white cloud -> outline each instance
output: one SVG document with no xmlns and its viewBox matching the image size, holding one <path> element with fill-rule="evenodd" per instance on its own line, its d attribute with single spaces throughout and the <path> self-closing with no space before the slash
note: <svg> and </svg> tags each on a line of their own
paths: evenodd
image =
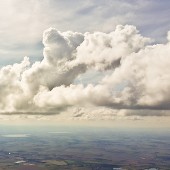
<svg viewBox="0 0 170 170">
<path fill-rule="evenodd" d="M 14 111 L 16 106 L 16 102 L 19 100 L 22 100 L 22 92 L 21 81 L 21 76 L 23 73 L 27 68 L 30 65 L 29 60 L 26 56 L 23 61 L 19 64 L 10 65 L 6 66 L 1 69 L 0 70 L 0 81 L 1 79 L 0 86 L 0 107 L 2 111 L 6 111 L 6 110 L 10 111 Z"/>
<path fill-rule="evenodd" d="M 170 71 L 169 66 L 170 62 L 169 55 L 170 50 L 170 46 L 169 42 L 166 44 L 159 44 L 151 46 L 147 46 L 144 50 L 139 51 L 138 53 L 134 53 L 125 58 L 123 58 L 121 67 L 117 68 L 115 72 L 109 77 L 105 78 L 104 83 L 112 87 L 120 85 L 125 83 L 123 89 L 117 93 L 118 98 L 121 103 L 129 107 L 139 108 L 164 109 L 169 109 L 169 100 L 170 102 L 169 93 L 170 84 L 169 82 L 170 76 L 169 78 Z"/>
<path fill-rule="evenodd" d="M 9 65 L 0 69 L 0 87 L 1 91 L 0 100 L 0 106 L 1 112 L 8 112 L 14 113 L 21 112 L 22 114 L 27 112 L 33 114 L 34 112 L 40 114 L 53 114 L 67 110 L 64 112 L 71 111 L 66 108 L 84 108 L 84 111 L 80 110 L 70 117 L 97 118 L 97 114 L 102 119 L 111 119 L 118 114 L 122 116 L 135 115 L 139 115 L 144 116 L 150 114 L 149 110 L 146 114 L 141 114 L 140 109 L 155 110 L 153 109 L 166 110 L 170 110 L 169 103 L 170 99 L 169 95 L 170 83 L 170 71 L 169 67 L 170 63 L 169 55 L 170 51 L 170 43 L 163 44 L 149 45 L 150 39 L 142 36 L 134 26 L 124 26 L 118 25 L 115 30 L 109 33 L 98 32 L 85 34 L 69 31 L 65 32 L 61 32 L 53 28 L 48 29 L 43 33 L 44 57 L 41 62 L 36 62 L 31 65 L 27 57 L 19 64 Z M 95 70 L 104 73 L 104 79 L 95 84 L 89 83 L 85 85 L 81 83 L 74 83 L 76 78 L 80 75 L 82 75 L 90 70 Z M 170 112 L 156 112 L 152 111 L 152 114 L 157 116 L 168 115 Z M 92 108 L 89 112 L 87 108 Z M 93 114 L 93 109 L 96 112 Z M 92 114 L 90 117 L 90 111 Z M 169 41 L 169 33 L 168 38 Z"/>
<path fill-rule="evenodd" d="M 114 31 L 107 34 L 106 33 L 96 32 L 92 34 L 88 33 L 85 34 L 85 38 L 83 42 L 77 49 L 77 56 L 75 61 L 72 61 L 76 63 L 76 64 L 81 63 L 88 65 L 88 67 L 93 67 L 99 70 L 109 69 L 113 67 L 117 67 L 120 63 L 119 63 L 121 58 L 124 57 L 133 52 L 137 52 L 143 48 L 150 40 L 149 38 L 142 37 L 138 32 L 138 30 L 133 26 L 126 25 L 125 27 L 121 25 L 118 25 Z"/>
</svg>

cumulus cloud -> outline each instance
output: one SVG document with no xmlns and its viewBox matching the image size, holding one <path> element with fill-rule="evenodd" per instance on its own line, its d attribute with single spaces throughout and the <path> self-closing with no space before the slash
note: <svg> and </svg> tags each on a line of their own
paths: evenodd
<svg viewBox="0 0 170 170">
<path fill-rule="evenodd" d="M 0 106 L 1 112 L 24 113 L 44 113 L 54 114 L 69 108 L 85 108 L 85 111 L 79 110 L 71 117 L 84 117 L 88 118 L 90 113 L 95 117 L 104 115 L 104 119 L 113 117 L 118 113 L 125 116 L 136 115 L 146 116 L 149 112 L 142 114 L 138 109 L 153 110 L 170 110 L 170 99 L 169 95 L 170 83 L 170 59 L 169 57 L 170 51 L 169 32 L 167 37 L 168 41 L 166 44 L 161 44 L 151 45 L 151 39 L 142 36 L 134 26 L 126 25 L 118 25 L 115 30 L 109 33 L 98 32 L 90 33 L 81 33 L 69 31 L 65 32 L 61 32 L 53 28 L 48 29 L 43 33 L 44 57 L 42 61 L 36 62 L 31 65 L 27 56 L 20 64 L 9 65 L 0 69 Z M 96 83 L 90 83 L 86 84 L 80 83 L 74 83 L 77 78 L 90 70 L 100 72 L 105 75 L 102 80 Z M 165 115 L 164 112 L 151 112 L 158 116 Z M 125 109 L 132 110 L 132 112 L 124 112 Z M 87 108 L 94 108 L 88 111 Z M 116 109 L 121 110 L 115 112 Z M 94 115 L 92 112 L 95 111 Z"/>
<path fill-rule="evenodd" d="M 146 43 L 150 41 L 149 39 L 141 36 L 136 28 L 137 27 L 126 25 L 127 26 L 118 25 L 115 30 L 115 31 L 111 32 L 108 34 L 100 32 L 96 32 L 92 34 L 88 33 L 85 34 L 85 38 L 81 45 L 77 48 L 77 56 L 75 61 L 72 62 L 79 63 L 83 63 L 91 67 L 95 68 L 99 70 L 110 69 L 110 68 L 119 66 L 121 58 L 125 57 L 134 52 L 137 52 L 143 48 L 146 44 Z"/>
<path fill-rule="evenodd" d="M 170 75 L 169 63 L 170 65 L 169 51 L 170 53 L 170 44 L 169 42 L 166 44 L 159 44 L 151 46 L 148 46 L 143 50 L 137 53 L 134 53 L 123 59 L 121 67 L 117 68 L 111 76 L 105 77 L 104 83 L 112 87 L 115 86 L 120 86 L 124 82 L 122 89 L 117 94 L 120 103 L 127 106 L 137 108 L 160 109 L 170 109 L 169 101 L 170 103 L 169 92 L 170 84 L 169 82 L 170 78 L 169 73 Z"/>
<path fill-rule="evenodd" d="M 9 65 L 4 67 L 0 69 L 0 80 L 1 78 L 0 85 L 0 107 L 2 111 L 8 110 L 11 111 L 15 110 L 16 104 L 16 103 L 18 100 L 22 100 L 21 98 L 23 90 L 22 91 L 21 81 L 21 77 L 24 71 L 29 67 L 30 63 L 28 58 L 26 56 L 23 61 L 19 64 Z"/>
</svg>

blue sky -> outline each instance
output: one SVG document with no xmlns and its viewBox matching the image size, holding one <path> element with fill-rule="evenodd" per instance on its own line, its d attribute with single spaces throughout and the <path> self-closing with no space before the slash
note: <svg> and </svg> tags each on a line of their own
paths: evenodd
<svg viewBox="0 0 170 170">
<path fill-rule="evenodd" d="M 26 0 L 2 0 L 0 8 L 0 18 L 1 22 L 0 27 L 0 64 L 1 66 L 14 63 L 15 62 L 21 61 L 24 56 L 29 56 L 33 61 L 41 59 L 43 47 L 42 43 L 42 35 L 44 30 L 50 27 L 54 27 L 61 31 L 67 31 L 69 30 L 81 32 L 91 32 L 98 31 L 109 32 L 114 30 L 116 25 L 121 24 L 131 24 L 136 26 L 140 30 L 141 34 L 152 38 L 159 42 L 165 41 L 167 32 L 170 28 L 169 15 L 170 17 L 170 1 L 166 0 L 163 1 L 159 0 L 84 0 L 78 0 L 80 1 L 72 0 Z"/>
</svg>

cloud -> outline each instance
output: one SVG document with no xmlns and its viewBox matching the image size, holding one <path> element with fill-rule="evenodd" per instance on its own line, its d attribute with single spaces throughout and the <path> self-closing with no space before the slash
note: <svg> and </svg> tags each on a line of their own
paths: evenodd
<svg viewBox="0 0 170 170">
<path fill-rule="evenodd" d="M 164 44 L 159 44 L 151 45 L 151 39 L 142 36 L 135 26 L 125 25 L 126 26 L 118 25 L 115 30 L 109 33 L 98 32 L 90 33 L 81 33 L 69 31 L 65 32 L 58 31 L 58 29 L 50 28 L 45 31 L 43 35 L 44 53 L 44 57 L 41 61 L 30 64 L 28 56 L 19 64 L 8 65 L 0 69 L 0 108 L 2 113 L 17 113 L 46 114 L 55 114 L 61 112 L 67 112 L 71 108 L 84 108 L 84 111 L 78 109 L 71 117 L 82 117 L 91 118 L 90 114 L 97 119 L 97 115 L 103 117 L 102 119 L 111 118 L 118 114 L 123 116 L 138 115 L 145 116 L 149 114 L 149 110 L 170 110 L 170 99 L 169 95 L 170 83 L 170 71 L 169 67 L 170 63 L 169 55 L 170 51 L 169 32 L 168 35 L 168 42 Z M 80 75 L 83 76 L 88 70 L 101 72 L 103 76 L 102 80 L 95 83 L 75 83 L 75 81 Z M 160 112 L 160 113 L 152 111 L 151 115 L 169 115 L 169 113 Z M 147 110 L 147 114 L 142 113 L 137 110 Z M 89 112 L 87 108 L 92 108 Z M 93 115 L 93 110 L 96 110 Z"/>
<path fill-rule="evenodd" d="M 133 52 L 137 52 L 142 49 L 149 40 L 148 38 L 145 38 L 141 36 L 136 28 L 137 27 L 126 25 L 125 27 L 120 25 L 116 27 L 115 31 L 109 33 L 109 34 L 98 32 L 92 33 L 94 34 L 87 33 L 85 34 L 85 38 L 83 42 L 77 49 L 77 56 L 75 61 L 73 61 L 77 64 L 78 63 L 84 63 L 90 67 L 96 68 L 97 70 L 108 69 L 112 68 L 113 67 L 117 67 L 120 63 L 121 58 L 124 57 Z"/>
<path fill-rule="evenodd" d="M 170 62 L 169 58 L 170 44 L 169 42 L 166 44 L 159 44 L 151 46 L 147 46 L 146 48 L 142 50 L 137 53 L 133 53 L 126 58 L 122 59 L 121 67 L 117 68 L 115 72 L 110 76 L 109 76 L 104 79 L 104 83 L 112 87 L 119 86 L 124 83 L 125 84 L 122 88 L 117 94 L 119 102 L 126 106 L 131 108 L 156 109 L 170 109 L 169 104 L 170 100 L 169 95 L 169 91 L 170 85 L 169 81 L 170 77 L 169 78 L 170 71 L 169 66 Z"/>
<path fill-rule="evenodd" d="M 121 59 L 127 56 L 132 53 L 136 53 L 144 47 L 150 40 L 150 39 L 141 36 L 138 32 L 134 26 L 119 26 L 112 32 L 108 34 L 99 32 L 95 32 L 94 34 L 84 33 L 84 41 L 77 46 L 73 59 L 69 56 L 69 61 L 65 62 L 65 54 L 67 51 L 68 47 L 65 46 L 65 44 L 63 45 L 63 41 L 59 41 L 65 51 L 64 54 L 60 46 L 61 52 L 57 48 L 57 50 L 52 46 L 49 50 L 50 52 L 45 54 L 48 58 L 52 56 L 57 51 L 59 54 L 53 56 L 61 56 L 60 62 L 64 60 L 64 66 L 68 66 L 71 68 L 79 67 L 80 66 L 86 68 L 86 72 L 89 69 L 96 69 L 102 71 L 109 69 L 114 71 L 115 68 L 120 66 Z M 114 96 L 112 96 L 112 93 L 108 87 L 104 84 L 99 84 L 95 85 L 89 84 L 85 88 L 83 84 L 79 85 L 73 85 L 70 81 L 70 85 L 63 83 L 63 86 L 58 86 L 54 88 L 50 91 L 47 88 L 42 90 L 34 97 L 34 101 L 36 105 L 43 107 L 55 107 L 59 108 L 64 106 L 64 107 L 76 105 L 89 105 L 110 106 L 115 105 L 116 101 L 114 103 Z M 55 39 L 55 34 L 52 35 L 53 39 Z M 52 32 L 50 29 L 50 33 Z M 46 53 L 46 47 L 45 50 Z"/>
<path fill-rule="evenodd" d="M 21 80 L 21 76 L 25 70 L 29 67 L 30 63 L 28 58 L 26 56 L 23 61 L 19 64 L 9 65 L 4 67 L 0 69 L 0 80 L 1 78 L 0 87 L 0 108 L 2 111 L 7 109 L 7 110 L 11 111 L 16 109 L 14 109 L 16 106 L 16 101 L 21 100 L 22 100 L 22 91 Z"/>
</svg>

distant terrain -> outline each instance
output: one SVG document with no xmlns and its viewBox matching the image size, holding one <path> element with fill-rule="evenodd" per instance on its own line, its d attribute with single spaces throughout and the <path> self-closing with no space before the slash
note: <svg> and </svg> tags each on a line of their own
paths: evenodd
<svg viewBox="0 0 170 170">
<path fill-rule="evenodd" d="M 24 128 L 15 128 L 11 127 L 7 128 L 1 125 L 0 136 L 0 170 L 71 170 L 134 170 L 166 170 L 170 169 L 170 134 L 168 131 L 164 132 L 137 130 L 129 131 L 131 130 L 116 130 L 108 128 L 103 129 L 99 128 L 81 128 L 59 127 L 54 128 L 52 127 L 32 128 L 28 127 Z"/>
</svg>

